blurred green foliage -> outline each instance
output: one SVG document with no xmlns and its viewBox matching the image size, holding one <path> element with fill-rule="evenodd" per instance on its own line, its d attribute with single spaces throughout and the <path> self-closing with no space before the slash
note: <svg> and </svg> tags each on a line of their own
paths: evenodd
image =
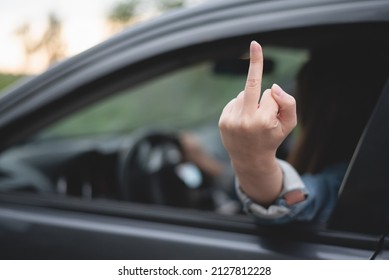
<svg viewBox="0 0 389 280">
<path fill-rule="evenodd" d="M 6 88 L 24 76 L 19 75 L 7 74 L 0 74 L 0 95 L 2 95 L 5 91 Z"/>
<path fill-rule="evenodd" d="M 185 1 L 183 0 L 160 0 L 156 1 L 156 3 L 157 6 L 160 11 L 165 11 L 182 7 L 185 5 Z"/>
<path fill-rule="evenodd" d="M 107 18 L 108 20 L 111 24 L 122 25 L 124 26 L 128 24 L 132 17 L 133 18 L 136 14 L 136 9 L 139 4 L 139 0 L 125 0 L 127 1 L 122 1 L 115 4 L 111 9 L 108 14 Z"/>
<path fill-rule="evenodd" d="M 120 2 L 114 3 L 108 12 L 106 18 L 109 25 L 112 33 L 116 33 L 125 27 L 139 22 L 145 14 L 153 15 L 154 16 L 167 11 L 185 6 L 186 4 L 186 0 L 146 0 L 142 1 L 138 0 L 121 0 Z"/>
</svg>

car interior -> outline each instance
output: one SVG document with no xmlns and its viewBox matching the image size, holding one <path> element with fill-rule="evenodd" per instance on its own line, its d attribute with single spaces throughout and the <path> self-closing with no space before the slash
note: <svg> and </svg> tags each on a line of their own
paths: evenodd
<svg viewBox="0 0 389 280">
<path fill-rule="evenodd" d="M 137 70 L 145 77 L 135 82 L 123 81 L 133 73 L 125 69 L 107 79 L 108 83 L 121 85 L 121 89 L 108 92 L 85 105 L 75 106 L 59 117 L 53 118 L 50 124 L 2 152 L 0 156 L 0 192 L 5 193 L 23 193 L 70 198 L 85 201 L 109 201 L 125 203 L 152 204 L 176 208 L 186 208 L 230 216 L 244 214 L 234 191 L 234 176 L 227 154 L 222 146 L 217 125 L 220 114 L 224 106 L 241 91 L 244 85 L 248 66 L 248 43 L 254 38 L 263 45 L 265 59 L 264 70 L 263 91 L 276 82 L 293 95 L 296 84 L 296 75 L 304 63 L 309 60 L 311 51 L 332 42 L 341 42 L 350 45 L 366 42 L 377 47 L 377 51 L 387 50 L 387 25 L 376 23 L 311 27 L 246 35 L 192 47 L 178 52 L 174 58 L 169 54 L 153 60 L 162 66 L 156 75 L 148 75 L 149 62 Z M 299 131 L 298 126 L 281 146 L 277 154 L 279 158 L 286 159 Z M 86 90 L 98 90 L 92 86 Z"/>
<path fill-rule="evenodd" d="M 21 144 L 6 151 L 2 157 L 2 169 L 5 174 L 1 183 L 3 190 L 16 191 L 46 192 L 79 197 L 83 199 L 113 199 L 211 210 L 215 210 L 215 200 L 219 199 L 221 204 L 228 203 L 233 195 L 233 179 L 228 158 L 220 140 L 217 126 L 218 118 L 223 107 L 240 89 L 244 85 L 248 62 L 246 49 L 233 58 L 212 60 L 208 59 L 171 72 L 102 100 L 70 115 L 38 133 Z M 265 62 L 265 86 L 269 86 L 273 79 L 282 79 L 284 85 L 292 90 L 293 84 L 293 77 L 300 66 L 307 58 L 307 50 L 268 46 L 265 50 L 268 55 Z M 218 194 L 225 193 L 225 199 L 212 192 L 219 187 L 211 176 L 186 159 L 184 149 L 202 149 L 222 170 L 227 169 L 217 183 L 225 184 Z M 180 139 L 185 136 L 193 142 L 185 147 Z M 287 65 L 280 65 L 276 72 L 274 64 L 287 61 Z M 15 178 L 26 181 L 17 182 Z"/>
</svg>

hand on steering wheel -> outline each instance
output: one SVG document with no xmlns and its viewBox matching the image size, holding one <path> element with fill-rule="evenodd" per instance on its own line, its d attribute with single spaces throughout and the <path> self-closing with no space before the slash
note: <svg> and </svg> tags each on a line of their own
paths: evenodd
<svg viewBox="0 0 389 280">
<path fill-rule="evenodd" d="M 186 158 L 182 143 L 181 138 L 173 134 L 161 131 L 148 131 L 140 137 L 131 147 L 124 161 L 120 185 L 121 193 L 121 197 L 125 200 L 144 203 L 149 203 L 174 206 L 196 208 L 212 208 L 213 203 L 209 189 L 206 185 L 206 177 L 202 171 L 197 167 L 195 163 L 189 163 Z"/>
</svg>

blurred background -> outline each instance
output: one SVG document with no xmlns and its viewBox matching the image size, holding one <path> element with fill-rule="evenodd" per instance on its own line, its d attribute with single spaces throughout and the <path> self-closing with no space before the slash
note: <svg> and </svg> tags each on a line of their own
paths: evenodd
<svg viewBox="0 0 389 280">
<path fill-rule="evenodd" d="M 0 27 L 0 72 L 0 95 L 9 86 L 22 77 L 30 75 L 36 75 L 46 70 L 49 66 L 69 57 L 77 54 L 99 43 L 128 26 L 134 25 L 178 8 L 194 6 L 209 0 L 96 0 L 92 1 L 82 0 L 13 0 L 3 2 L 1 6 Z"/>
</svg>

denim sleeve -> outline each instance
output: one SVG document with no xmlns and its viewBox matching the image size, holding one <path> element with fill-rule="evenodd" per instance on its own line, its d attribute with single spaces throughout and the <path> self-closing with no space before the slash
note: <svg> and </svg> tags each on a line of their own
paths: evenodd
<svg viewBox="0 0 389 280">
<path fill-rule="evenodd" d="M 291 215 L 295 220 L 318 223 L 322 224 L 326 222 L 330 216 L 336 204 L 340 187 L 341 185 L 348 166 L 346 163 L 342 163 L 326 168 L 323 172 L 314 175 L 308 174 L 302 176 L 308 195 L 305 200 L 290 207 L 291 211 Z M 283 202 L 281 198 L 278 203 L 282 204 Z"/>
<path fill-rule="evenodd" d="M 306 174 L 298 177 L 300 181 L 296 178 L 297 172 L 285 163 L 280 165 L 284 173 L 283 190 L 274 204 L 266 208 L 251 201 L 244 193 L 237 183 L 237 193 L 244 206 L 246 212 L 255 216 L 258 222 L 264 224 L 282 224 L 297 221 L 319 223 L 325 223 L 329 217 L 335 205 L 337 199 L 340 186 L 347 168 L 347 164 L 343 163 L 326 168 L 323 172 L 314 175 L 310 174 Z M 297 188 L 302 190 L 305 194 L 305 200 L 292 205 L 287 205 L 283 196 L 287 192 Z"/>
</svg>

